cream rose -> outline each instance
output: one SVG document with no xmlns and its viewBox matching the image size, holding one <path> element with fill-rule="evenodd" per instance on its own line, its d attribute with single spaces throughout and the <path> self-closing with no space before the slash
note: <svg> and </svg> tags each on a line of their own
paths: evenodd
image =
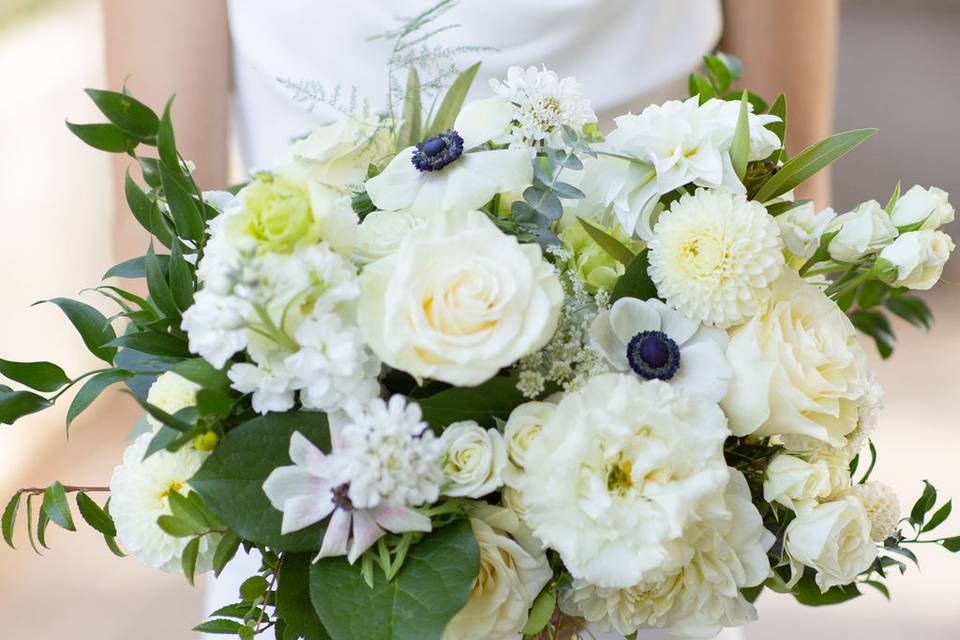
<svg viewBox="0 0 960 640">
<path fill-rule="evenodd" d="M 508 418 L 504 430 L 508 456 L 511 463 L 519 469 L 523 469 L 525 465 L 526 455 L 531 442 L 540 432 L 556 409 L 556 405 L 549 402 L 529 402 L 515 408 Z"/>
<path fill-rule="evenodd" d="M 856 338 L 856 331 L 847 316 L 815 286 L 805 283 L 795 272 L 788 270 L 774 284 L 773 295 L 765 307 L 747 323 L 733 330 L 726 354 L 734 374 L 722 404 L 734 435 L 743 436 L 754 433 L 764 436 L 783 434 L 806 435 L 837 447 L 846 445 L 844 437 L 856 428 L 858 421 L 858 407 L 866 385 L 867 366 L 866 355 Z"/>
<path fill-rule="evenodd" d="M 854 210 L 836 217 L 827 227 L 826 232 L 839 231 L 828 244 L 828 252 L 833 259 L 846 262 L 856 262 L 871 253 L 878 250 L 897 237 L 897 229 L 879 203 L 873 200 L 858 205 Z"/>
<path fill-rule="evenodd" d="M 899 197 L 894 207 L 891 217 L 893 224 L 899 228 L 922 223 L 921 229 L 936 229 L 953 221 L 955 216 L 955 210 L 948 200 L 948 194 L 941 189 L 934 187 L 925 189 L 919 185 L 915 185 Z"/>
<path fill-rule="evenodd" d="M 391 255 L 397 251 L 405 237 L 424 221 L 407 212 L 401 211 L 375 211 L 368 214 L 357 228 L 357 237 L 354 249 L 354 261 L 360 264 L 368 264 L 381 258 Z"/>
<path fill-rule="evenodd" d="M 345 191 L 352 185 L 358 185 L 363 182 L 369 165 L 389 154 L 389 130 L 381 125 L 376 117 L 361 119 L 353 117 L 344 117 L 328 125 L 317 128 L 307 137 L 294 145 L 294 155 L 299 164 L 308 172 L 311 178 L 321 184 Z"/>
<path fill-rule="evenodd" d="M 904 233 L 881 251 L 877 265 L 881 272 L 881 277 L 895 287 L 905 287 L 917 290 L 928 290 L 936 284 L 942 274 L 945 265 L 955 247 L 951 237 L 944 232 L 927 229 Z"/>
<path fill-rule="evenodd" d="M 440 439 L 445 452 L 443 468 L 447 483 L 442 490 L 445 495 L 480 498 L 498 489 L 503 483 L 503 472 L 507 462 L 506 445 L 499 431 L 486 429 L 473 421 L 463 421 L 454 423 L 446 427 Z"/>
<path fill-rule="evenodd" d="M 827 497 L 832 493 L 829 470 L 826 461 L 808 462 L 794 456 L 781 453 L 774 458 L 767 467 L 763 485 L 764 501 L 779 503 L 794 511 L 813 505 L 818 499 Z"/>
<path fill-rule="evenodd" d="M 817 570 L 816 581 L 822 592 L 836 585 L 845 585 L 854 581 L 858 575 L 870 567 L 879 552 L 871 539 L 871 525 L 866 511 L 861 503 L 853 497 L 824 503 L 802 512 L 789 524 L 785 533 L 785 549 L 793 564 L 795 575 L 802 571 L 800 564 Z"/>
<path fill-rule="evenodd" d="M 544 261 L 537 244 L 519 244 L 516 238 L 503 234 L 485 214 L 475 211 L 469 213 L 437 215 L 415 234 L 409 234 L 395 254 L 368 265 L 361 275 L 362 290 L 357 319 L 367 342 L 384 363 L 420 378 L 432 378 L 460 386 L 475 386 L 492 377 L 502 368 L 545 345 L 555 331 L 564 294 L 556 271 Z"/>
<path fill-rule="evenodd" d="M 480 570 L 465 606 L 448 624 L 442 640 L 518 640 L 527 621 L 529 609 L 536 597 L 553 575 L 546 556 L 513 513 L 506 509 L 483 504 L 472 509 L 470 522 L 480 551 Z"/>
</svg>

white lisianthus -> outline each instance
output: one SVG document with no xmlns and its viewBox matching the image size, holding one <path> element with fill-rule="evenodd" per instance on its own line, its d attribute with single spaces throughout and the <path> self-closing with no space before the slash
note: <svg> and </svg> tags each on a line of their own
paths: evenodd
<svg viewBox="0 0 960 640">
<path fill-rule="evenodd" d="M 532 167 L 528 151 L 521 149 L 475 149 L 506 134 L 514 116 L 514 106 L 506 100 L 493 98 L 473 102 L 464 106 L 457 118 L 453 130 L 430 137 L 414 146 L 401 150 L 380 174 L 366 181 L 366 190 L 373 204 L 382 210 L 406 210 L 419 217 L 428 218 L 446 213 L 463 213 L 483 207 L 498 193 L 518 191 L 532 182 Z"/>
<path fill-rule="evenodd" d="M 373 211 L 366 216 L 357 228 L 357 239 L 354 251 L 354 261 L 359 264 L 364 265 L 392 254 L 397 251 L 404 238 L 422 224 L 422 220 L 405 211 Z"/>
<path fill-rule="evenodd" d="M 928 290 L 936 284 L 942 274 L 945 265 L 955 247 L 953 240 L 945 232 L 926 229 L 901 234 L 895 241 L 883 248 L 879 255 L 877 266 L 881 273 L 881 277 L 895 287 L 905 287 L 917 290 Z"/>
<path fill-rule="evenodd" d="M 504 435 L 509 460 L 516 469 L 521 470 L 525 468 L 527 452 L 532 441 L 541 431 L 556 409 L 556 404 L 549 402 L 527 402 L 515 408 L 511 413 L 504 428 Z"/>
<path fill-rule="evenodd" d="M 550 419 L 527 449 L 525 471 L 514 482 L 526 507 L 525 521 L 544 545 L 557 550 L 572 575 L 603 587 L 628 587 L 686 563 L 686 552 L 675 543 L 682 538 L 688 524 L 698 519 L 705 499 L 721 493 L 729 475 L 721 450 L 728 432 L 723 414 L 716 405 L 684 396 L 662 381 L 642 382 L 634 375 L 606 374 L 592 378 L 581 389 L 563 397 Z"/>
<path fill-rule="evenodd" d="M 160 375 L 150 387 L 147 397 L 147 403 L 171 415 L 185 408 L 195 406 L 198 392 L 202 389 L 201 385 L 191 381 L 172 371 L 167 371 Z M 158 429 L 163 425 L 160 421 L 147 413 L 147 421 L 154 429 Z"/>
<path fill-rule="evenodd" d="M 874 542 L 881 543 L 896 532 L 901 518 L 901 509 L 898 497 L 891 487 L 879 482 L 867 482 L 852 486 L 845 494 L 858 500 L 865 508 L 871 527 L 870 532 L 871 538 Z"/>
<path fill-rule="evenodd" d="M 826 232 L 838 232 L 831 240 L 827 248 L 831 258 L 843 262 L 857 262 L 869 254 L 879 250 L 897 237 L 897 230 L 889 216 L 877 201 L 871 200 L 859 205 L 851 211 L 838 216 L 827 226 Z"/>
<path fill-rule="evenodd" d="M 293 149 L 294 157 L 305 170 L 311 179 L 320 184 L 332 187 L 342 192 L 363 182 L 369 165 L 378 161 L 389 153 L 390 143 L 390 133 L 388 127 L 384 126 L 376 116 L 362 118 L 345 116 L 327 125 L 314 129 L 309 136 L 296 143 Z"/>
<path fill-rule="evenodd" d="M 483 428 L 473 420 L 456 422 L 447 426 L 440 437 L 444 458 L 443 469 L 446 480 L 443 490 L 444 495 L 480 498 L 500 488 L 503 484 L 503 473 L 507 464 L 507 454 L 506 445 L 502 436 L 497 430 Z"/>
<path fill-rule="evenodd" d="M 190 541 L 190 537 L 174 537 L 162 530 L 157 523 L 158 517 L 171 514 L 168 496 L 172 490 L 184 495 L 190 494 L 189 480 L 199 469 L 209 454 L 199 451 L 191 446 L 185 446 L 175 452 L 159 451 L 144 459 L 145 452 L 154 434 L 147 433 L 140 436 L 124 451 L 122 464 L 114 470 L 110 483 L 111 494 L 110 511 L 116 525 L 118 542 L 143 564 L 172 573 L 180 573 L 182 552 Z M 212 556 L 219 537 L 214 534 L 200 537 L 200 552 L 197 562 L 196 574 L 208 572 L 212 565 Z"/>
<path fill-rule="evenodd" d="M 661 297 L 682 314 L 707 324 L 723 328 L 738 324 L 756 313 L 769 297 L 771 284 L 781 272 L 784 264 L 779 228 L 761 204 L 729 191 L 698 189 L 694 195 L 686 194 L 673 204 L 669 212 L 660 217 L 649 245 L 649 273 Z"/>
<path fill-rule="evenodd" d="M 844 438 L 857 427 L 860 401 L 865 391 L 867 371 L 866 355 L 857 340 L 856 331 L 849 319 L 820 289 L 803 281 L 795 272 L 787 270 L 773 285 L 771 298 L 749 322 L 732 331 L 726 354 L 734 373 L 722 405 L 730 421 L 730 429 L 736 436 L 790 434 L 805 435 L 837 447 L 847 444 Z"/>
<path fill-rule="evenodd" d="M 798 457 L 781 452 L 768 464 L 763 484 L 764 501 L 777 502 L 794 511 L 798 511 L 816 503 L 818 499 L 830 496 L 833 490 L 830 480 L 830 471 L 826 461 L 808 462 Z"/>
<path fill-rule="evenodd" d="M 861 503 L 852 497 L 817 505 L 799 513 L 786 529 L 784 547 L 793 567 L 796 579 L 802 571 L 802 566 L 813 568 L 817 573 L 815 580 L 823 593 L 832 587 L 850 584 L 860 574 L 868 569 L 878 554 L 877 548 L 871 540 L 871 525 L 866 511 Z"/>
<path fill-rule="evenodd" d="M 829 207 L 818 212 L 811 201 L 795 207 L 776 217 L 785 248 L 798 263 L 796 267 L 802 266 L 803 262 L 812 257 L 818 247 L 822 236 L 829 224 L 837 217 L 833 209 Z"/>
<path fill-rule="evenodd" d="M 949 195 L 941 189 L 934 187 L 927 189 L 915 184 L 905 193 L 900 196 L 895 204 L 891 217 L 892 223 L 899 228 L 910 226 L 922 223 L 921 229 L 936 229 L 953 221 L 955 216 L 955 210 L 948 200 Z"/>
<path fill-rule="evenodd" d="M 470 510 L 470 522 L 480 551 L 480 569 L 464 608 L 447 624 L 442 640 L 518 640 L 527 621 L 529 610 L 535 598 L 553 575 L 545 553 L 531 540 L 518 518 L 509 510 L 480 503 Z"/>
<path fill-rule="evenodd" d="M 502 368 L 545 345 L 556 329 L 564 293 L 555 270 L 543 259 L 538 245 L 521 244 L 513 237 L 505 235 L 481 211 L 440 216 L 406 238 L 397 252 L 367 266 L 361 274 L 362 294 L 359 301 L 358 320 L 366 342 L 384 363 L 418 377 L 432 378 L 460 386 L 478 385 L 490 378 Z"/>
<path fill-rule="evenodd" d="M 710 402 L 718 402 L 725 394 L 732 372 L 723 355 L 729 339 L 723 330 L 702 326 L 698 321 L 685 317 L 658 299 L 640 300 L 633 298 L 621 298 L 608 310 L 598 313 L 590 328 L 590 334 L 594 347 L 602 354 L 613 369 L 620 372 L 633 372 L 645 379 L 659 379 L 669 383 L 688 395 L 700 397 Z"/>
</svg>

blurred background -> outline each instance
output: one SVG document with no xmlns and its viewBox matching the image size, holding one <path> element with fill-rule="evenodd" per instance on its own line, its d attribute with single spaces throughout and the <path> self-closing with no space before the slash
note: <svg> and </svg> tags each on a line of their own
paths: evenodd
<svg viewBox="0 0 960 640">
<path fill-rule="evenodd" d="M 68 372 L 80 372 L 93 364 L 67 322 L 53 306 L 29 307 L 37 299 L 74 294 L 97 281 L 111 263 L 109 158 L 86 147 L 65 130 L 63 120 L 97 121 L 98 115 L 80 89 L 105 86 L 100 8 L 96 0 L 0 0 L 0 176 L 0 354 L 13 360 L 51 359 L 65 365 Z M 960 3 L 955 0 L 842 0 L 836 130 L 878 126 L 881 133 L 834 167 L 834 207 L 841 212 L 870 197 L 885 201 L 896 182 L 942 186 L 960 205 L 960 120 L 956 115 L 960 99 Z M 178 576 L 167 575 L 112 556 L 88 527 L 73 535 L 51 526 L 48 542 L 54 547 L 41 558 L 29 551 L 22 522 L 17 530 L 18 551 L 0 545 L 0 638 L 128 640 L 175 640 L 196 637 L 188 629 L 202 620 L 201 595 Z M 927 298 L 938 320 L 930 335 L 896 322 L 899 344 L 893 360 L 874 363 L 887 393 L 877 443 L 882 455 L 875 476 L 896 488 L 907 509 L 920 490 L 920 478 L 930 478 L 944 494 L 960 497 L 960 474 L 956 459 L 960 446 L 960 398 L 954 393 L 960 368 L 960 290 L 943 286 Z M 923 570 L 892 578 L 893 605 L 874 592 L 843 606 L 810 612 L 788 598 L 766 593 L 759 602 L 761 621 L 746 630 L 749 638 L 844 640 L 848 638 L 950 640 L 960 637 L 960 612 L 955 601 L 960 559 L 934 547 L 918 552 Z M 0 428 L 0 500 L 23 486 L 45 486 L 56 479 L 73 484 L 106 485 L 138 414 L 126 397 L 107 394 L 71 428 L 69 444 L 64 436 L 64 407 Z M 960 281 L 960 258 L 956 258 L 944 277 Z M 947 230 L 960 240 L 960 225 Z"/>
</svg>

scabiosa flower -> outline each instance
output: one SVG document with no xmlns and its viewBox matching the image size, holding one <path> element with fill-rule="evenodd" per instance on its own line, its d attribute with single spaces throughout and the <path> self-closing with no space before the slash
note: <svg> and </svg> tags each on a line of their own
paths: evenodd
<svg viewBox="0 0 960 640">
<path fill-rule="evenodd" d="M 685 195 L 673 204 L 669 212 L 660 217 L 649 245 L 650 275 L 661 297 L 681 314 L 721 328 L 739 324 L 757 312 L 770 296 L 771 284 L 780 274 L 784 264 L 780 232 L 775 219 L 769 216 L 762 205 L 730 191 L 698 189 L 694 195 Z"/>
</svg>

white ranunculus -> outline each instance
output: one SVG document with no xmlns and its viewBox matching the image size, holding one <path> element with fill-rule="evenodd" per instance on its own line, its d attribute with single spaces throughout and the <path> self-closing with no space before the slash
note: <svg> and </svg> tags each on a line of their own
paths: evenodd
<svg viewBox="0 0 960 640">
<path fill-rule="evenodd" d="M 832 492 L 829 470 L 826 461 L 809 462 L 792 455 L 780 453 L 768 464 L 763 485 L 764 500 L 771 503 L 777 502 L 794 511 L 811 506 L 820 498 L 827 498 Z"/>
<path fill-rule="evenodd" d="M 826 208 L 818 213 L 812 201 L 807 203 L 797 206 L 778 216 L 776 220 L 780 228 L 785 249 L 800 262 L 797 267 L 802 266 L 803 262 L 811 257 L 819 246 L 821 237 L 829 224 L 836 218 L 836 214 L 832 208 Z"/>
<path fill-rule="evenodd" d="M 201 385 L 191 381 L 172 371 L 167 371 L 160 375 L 150 387 L 147 397 L 147 403 L 171 415 L 185 408 L 195 406 L 198 391 L 202 389 Z M 163 425 L 160 421 L 147 413 L 147 421 L 154 429 L 158 429 Z"/>
<path fill-rule="evenodd" d="M 738 436 L 753 434 L 764 436 L 784 434 L 806 435 L 837 447 L 847 444 L 844 437 L 857 427 L 859 403 L 865 392 L 867 369 L 866 355 L 857 340 L 855 328 L 845 314 L 818 288 L 805 282 L 793 271 L 787 270 L 774 284 L 771 300 L 750 321 L 733 330 L 726 354 L 734 373 L 722 405 L 730 421 L 731 432 Z"/>
<path fill-rule="evenodd" d="M 683 395 L 661 380 L 642 382 L 634 375 L 605 373 L 590 380 L 580 389 L 563 397 L 550 419 L 527 449 L 525 470 L 514 483 L 526 508 L 525 520 L 544 545 L 556 550 L 573 576 L 604 587 L 627 587 L 676 569 L 688 560 L 681 542 L 688 524 L 703 517 L 706 500 L 720 496 L 729 476 L 721 449 L 728 432 L 723 414 L 716 405 Z"/>
<path fill-rule="evenodd" d="M 897 228 L 923 223 L 921 229 L 936 229 L 953 221 L 955 216 L 955 210 L 948 200 L 948 194 L 941 189 L 934 187 L 927 189 L 915 184 L 905 193 L 900 196 L 895 205 L 891 217 L 893 223 Z"/>
<path fill-rule="evenodd" d="M 951 237 L 944 232 L 927 229 L 903 233 L 891 244 L 883 248 L 878 259 L 878 266 L 881 270 L 881 277 L 895 287 L 905 287 L 917 290 L 928 290 L 936 284 L 942 274 L 945 265 L 955 247 Z"/>
<path fill-rule="evenodd" d="M 786 529 L 784 547 L 794 567 L 795 575 L 802 571 L 801 565 L 817 570 L 816 581 L 822 592 L 834 586 L 851 584 L 860 573 L 868 569 L 878 554 L 877 548 L 871 540 L 871 525 L 865 509 L 859 501 L 853 498 L 844 498 L 836 501 L 820 504 L 799 513 Z"/>
<path fill-rule="evenodd" d="M 540 432 L 556 410 L 556 404 L 549 402 L 527 402 L 515 408 L 511 413 L 504 428 L 504 433 L 509 461 L 520 471 L 526 467 L 526 455 L 532 441 Z"/>
<path fill-rule="evenodd" d="M 375 211 L 368 214 L 357 228 L 357 237 L 354 249 L 354 261 L 359 264 L 364 265 L 392 254 L 397 251 L 400 245 L 406 236 L 422 224 L 422 220 L 405 211 Z"/>
<path fill-rule="evenodd" d="M 564 293 L 555 270 L 544 260 L 537 244 L 519 244 L 515 237 L 505 235 L 481 211 L 439 216 L 406 238 L 397 252 L 367 266 L 361 274 L 362 291 L 358 309 L 358 321 L 367 342 L 384 363 L 418 377 L 435 379 L 459 386 L 479 385 L 520 358 L 541 348 L 555 332 Z"/>
<path fill-rule="evenodd" d="M 832 259 L 844 262 L 855 262 L 882 248 L 897 237 L 897 230 L 889 216 L 877 201 L 871 200 L 859 205 L 851 211 L 838 216 L 827 226 L 826 232 L 840 231 L 828 244 L 828 251 Z"/>
<path fill-rule="evenodd" d="M 469 420 L 454 423 L 447 426 L 440 438 L 444 454 L 443 470 L 446 479 L 443 489 L 444 495 L 480 498 L 500 488 L 503 484 L 503 473 L 507 463 L 507 454 L 506 445 L 502 436 L 497 430 L 484 428 L 474 421 Z"/>
<path fill-rule="evenodd" d="M 480 503 L 471 509 L 470 520 L 480 553 L 480 572 L 472 587 L 466 604 L 448 624 L 444 632 L 443 640 L 519 640 L 528 618 L 528 612 L 535 598 L 553 575 L 545 553 L 530 538 L 519 519 L 510 510 Z"/>
<path fill-rule="evenodd" d="M 375 116 L 363 119 L 345 116 L 332 123 L 314 129 L 309 136 L 295 144 L 293 149 L 294 157 L 315 182 L 343 191 L 363 182 L 369 165 L 381 160 L 389 151 L 390 130 Z"/>
</svg>

